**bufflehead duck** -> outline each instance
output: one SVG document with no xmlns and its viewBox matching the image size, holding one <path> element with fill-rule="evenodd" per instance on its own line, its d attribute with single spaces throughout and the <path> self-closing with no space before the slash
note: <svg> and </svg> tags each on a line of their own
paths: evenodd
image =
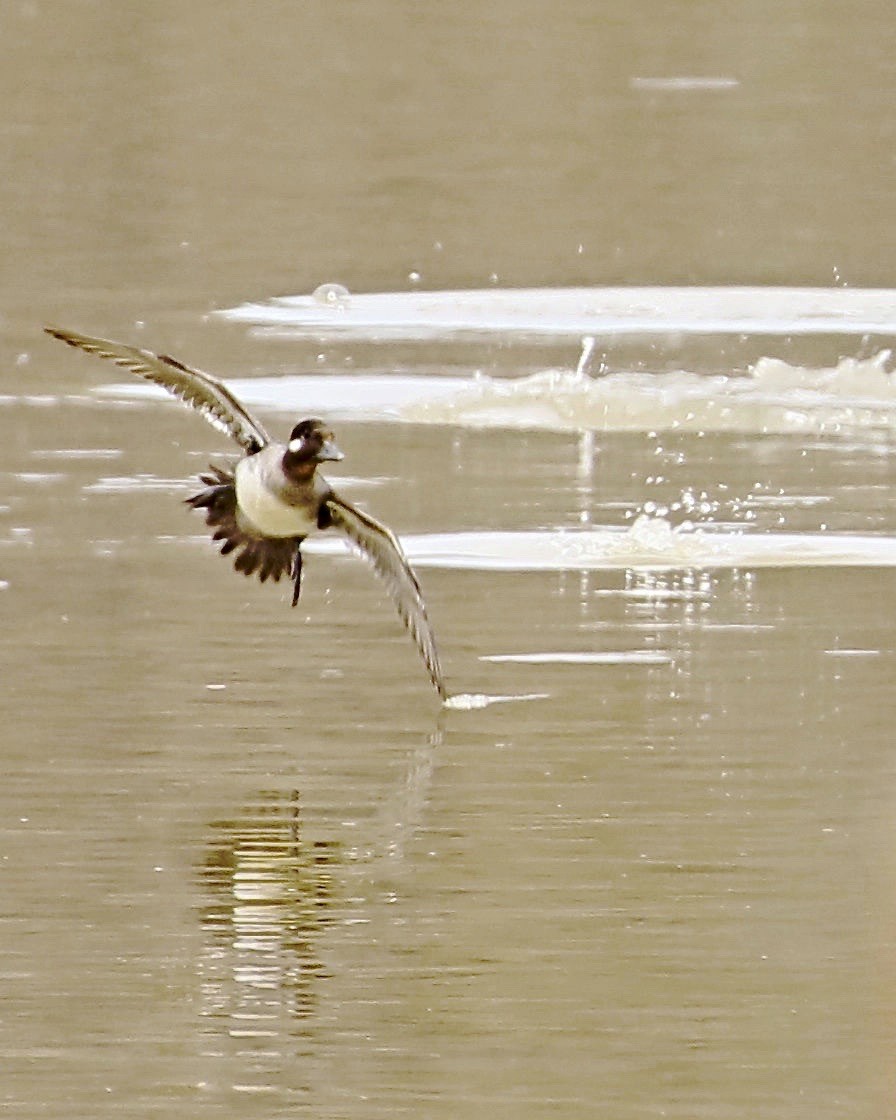
<svg viewBox="0 0 896 1120">
<path fill-rule="evenodd" d="M 301 542 L 312 532 L 335 527 L 345 533 L 383 579 L 442 699 L 447 697 L 435 641 L 419 584 L 392 530 L 337 495 L 317 470 L 319 463 L 343 459 L 330 430 L 321 419 L 305 419 L 294 426 L 286 443 L 274 442 L 261 424 L 218 378 L 189 367 L 171 357 L 111 341 L 46 326 L 46 333 L 72 346 L 101 357 L 155 383 L 201 413 L 212 426 L 233 438 L 245 453 L 231 472 L 215 465 L 200 477 L 206 488 L 186 500 L 191 507 L 206 510 L 206 520 L 225 555 L 236 551 L 235 568 L 248 576 L 257 573 L 262 582 L 287 574 L 293 580 L 293 607 L 299 600 L 302 570 Z"/>
</svg>

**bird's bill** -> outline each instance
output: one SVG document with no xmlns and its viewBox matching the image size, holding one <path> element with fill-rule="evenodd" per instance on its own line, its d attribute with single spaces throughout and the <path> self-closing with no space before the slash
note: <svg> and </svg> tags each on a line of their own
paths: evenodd
<svg viewBox="0 0 896 1120">
<path fill-rule="evenodd" d="M 344 454 L 336 444 L 334 440 L 331 439 L 324 442 L 317 456 L 319 461 L 340 461 L 345 458 Z"/>
</svg>

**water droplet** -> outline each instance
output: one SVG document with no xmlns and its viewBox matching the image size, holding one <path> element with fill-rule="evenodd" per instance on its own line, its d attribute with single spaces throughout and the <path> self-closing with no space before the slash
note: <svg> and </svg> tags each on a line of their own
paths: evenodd
<svg viewBox="0 0 896 1120">
<path fill-rule="evenodd" d="M 339 283 L 328 282 L 318 286 L 312 294 L 312 299 L 317 303 L 334 307 L 346 307 L 350 301 L 351 295 L 348 289 Z"/>
</svg>

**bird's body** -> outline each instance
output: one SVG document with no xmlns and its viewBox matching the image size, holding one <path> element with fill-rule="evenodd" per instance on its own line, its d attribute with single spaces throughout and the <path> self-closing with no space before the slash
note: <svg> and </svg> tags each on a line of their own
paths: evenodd
<svg viewBox="0 0 896 1120">
<path fill-rule="evenodd" d="M 339 496 L 317 469 L 320 463 L 343 458 L 328 427 L 318 419 L 306 419 L 294 426 L 287 443 L 276 443 L 222 381 L 171 358 L 106 340 L 48 327 L 46 332 L 70 345 L 108 359 L 157 384 L 200 412 L 212 425 L 235 440 L 246 452 L 231 471 L 215 466 L 200 477 L 206 488 L 186 500 L 192 507 L 206 510 L 206 521 L 225 555 L 235 551 L 234 566 L 248 576 L 256 572 L 262 582 L 288 575 L 294 583 L 293 606 L 298 601 L 301 585 L 303 539 L 315 531 L 338 527 L 366 557 L 387 586 L 441 697 L 447 697 L 437 651 L 418 581 L 392 531 Z"/>
<path fill-rule="evenodd" d="M 277 538 L 306 536 L 318 529 L 318 512 L 322 503 L 332 495 L 332 489 L 323 477 L 315 471 L 307 481 L 296 483 L 283 474 L 282 461 L 286 448 L 283 444 L 271 444 L 260 452 L 242 459 L 236 464 L 235 473 L 236 496 L 241 518 L 248 532 L 256 532 L 259 536 Z"/>
</svg>

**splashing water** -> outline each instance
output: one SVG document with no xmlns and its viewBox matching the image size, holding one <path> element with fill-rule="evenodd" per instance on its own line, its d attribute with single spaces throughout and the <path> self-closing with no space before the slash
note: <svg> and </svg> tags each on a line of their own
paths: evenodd
<svg viewBox="0 0 896 1120">
<path fill-rule="evenodd" d="M 315 375 L 230 380 L 229 385 L 249 406 L 284 410 L 318 410 L 330 416 L 474 427 L 536 428 L 561 431 L 726 433 L 815 435 L 896 432 L 896 376 L 889 370 L 890 350 L 866 359 L 844 358 L 833 368 L 800 367 L 775 358 L 763 358 L 745 375 L 707 375 L 683 370 L 666 373 L 620 371 L 588 376 L 593 350 L 586 338 L 577 370 L 549 369 L 518 378 L 496 378 L 481 373 L 466 377 L 396 374 Z M 128 399 L 164 396 L 163 389 L 136 382 L 103 386 L 95 390 L 99 395 Z"/>
<path fill-rule="evenodd" d="M 418 422 L 458 424 L 473 427 L 533 427 L 559 430 L 725 432 L 772 434 L 825 434 L 861 430 L 896 430 L 896 380 L 888 368 L 890 350 L 867 359 L 842 359 L 835 368 L 822 369 L 794 366 L 775 358 L 761 358 L 746 376 L 704 375 L 686 371 L 669 373 L 617 372 L 593 379 L 582 373 L 553 369 L 516 379 L 497 379 L 482 375 L 458 391 L 448 392 L 439 399 L 407 403 L 401 411 L 402 419 Z"/>
<path fill-rule="evenodd" d="M 339 283 L 329 282 L 318 286 L 311 295 L 311 299 L 314 303 L 329 307 L 340 308 L 346 308 L 350 305 L 351 295 L 348 289 Z"/>
<path fill-rule="evenodd" d="M 402 545 L 414 566 L 474 570 L 509 571 L 666 570 L 686 568 L 755 568 L 896 566 L 896 537 L 825 532 L 813 533 L 761 532 L 687 522 L 674 526 L 664 517 L 641 513 L 628 528 L 609 527 L 589 530 L 483 531 L 402 536 Z M 340 539 L 311 537 L 303 549 L 312 554 L 344 554 L 349 547 Z"/>
<path fill-rule="evenodd" d="M 550 693 L 528 693 L 513 695 L 465 694 L 458 694 L 447 697 L 443 702 L 442 706 L 447 709 L 464 711 L 479 710 L 494 704 L 545 699 L 549 698 Z"/>
</svg>

